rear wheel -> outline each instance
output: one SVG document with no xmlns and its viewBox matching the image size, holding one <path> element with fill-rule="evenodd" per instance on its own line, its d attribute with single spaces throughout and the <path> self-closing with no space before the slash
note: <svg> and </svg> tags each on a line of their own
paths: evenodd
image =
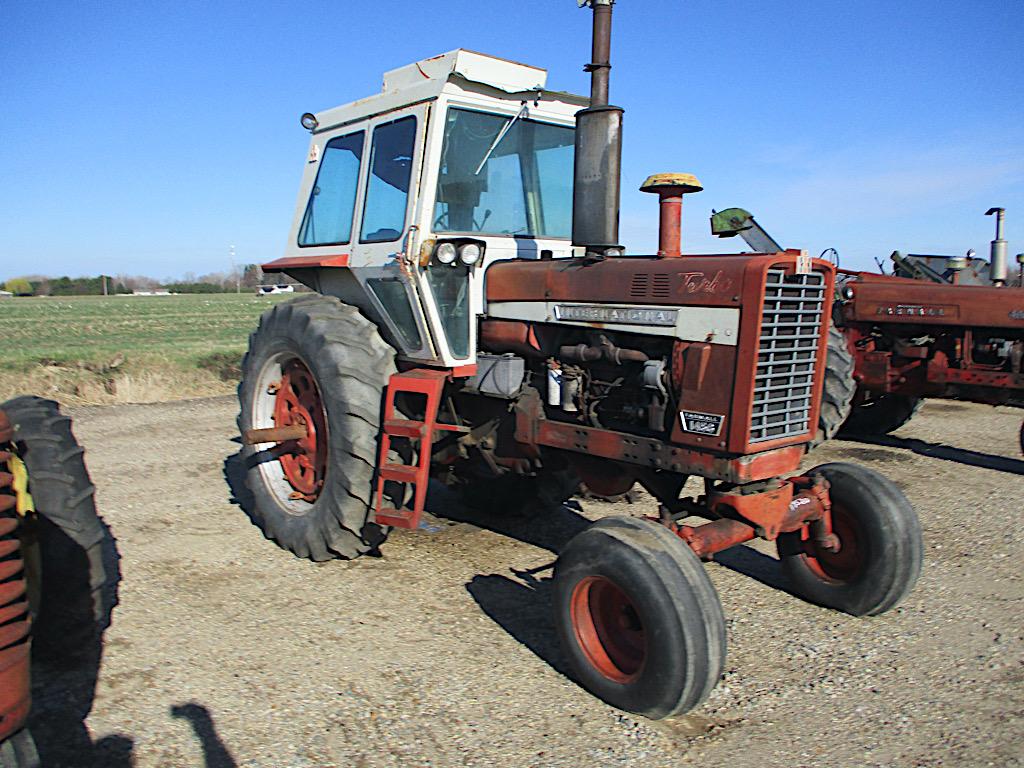
<svg viewBox="0 0 1024 768">
<path fill-rule="evenodd" d="M 832 463 L 810 470 L 809 475 L 820 474 L 830 483 L 832 528 L 839 541 L 839 550 L 834 552 L 818 548 L 805 532 L 784 534 L 777 541 L 783 569 L 789 577 L 794 592 L 808 601 L 855 615 L 877 615 L 894 607 L 912 590 L 920 572 L 923 554 L 922 532 L 915 510 L 896 485 L 880 474 L 853 464 Z"/>
<path fill-rule="evenodd" d="M 239 430 L 298 425 L 306 426 L 306 437 L 277 443 L 263 443 L 243 448 L 247 487 L 252 494 L 250 514 L 266 535 L 298 556 L 320 561 L 338 557 L 351 558 L 375 550 L 385 539 L 389 528 L 376 525 L 373 519 L 374 483 L 383 394 L 394 369 L 394 349 L 384 342 L 373 325 L 354 308 L 332 297 L 315 295 L 278 305 L 263 314 L 258 329 L 251 335 L 239 389 L 240 409 Z"/>
<path fill-rule="evenodd" d="M 62 414 L 56 401 L 23 395 L 0 405 L 14 426 L 14 446 L 28 473 L 28 489 L 37 512 L 24 520 L 24 556 L 33 616 L 33 657 L 59 663 L 69 661 L 89 652 L 108 624 L 115 599 L 113 586 L 116 555 L 111 535 L 96 511 L 93 487 L 83 458 L 84 452 L 71 431 L 71 419 Z"/>
<path fill-rule="evenodd" d="M 833 324 L 830 326 L 827 338 L 827 356 L 823 390 L 819 416 L 817 433 L 810 446 L 813 447 L 834 437 L 849 417 L 854 396 L 856 392 L 856 383 L 854 377 L 854 359 L 842 330 Z"/>
<path fill-rule="evenodd" d="M 923 399 L 904 395 L 888 393 L 873 395 L 863 402 L 854 406 L 849 417 L 842 426 L 841 433 L 847 435 L 878 436 L 890 433 L 908 422 L 923 404 Z"/>
<path fill-rule="evenodd" d="M 722 674 L 726 649 L 725 623 L 717 594 L 697 556 L 676 536 L 660 525 L 630 517 L 611 517 L 600 520 L 573 538 L 558 558 L 554 575 L 555 620 L 562 645 L 579 684 L 614 707 L 656 719 L 685 712 L 702 703 Z"/>
</svg>

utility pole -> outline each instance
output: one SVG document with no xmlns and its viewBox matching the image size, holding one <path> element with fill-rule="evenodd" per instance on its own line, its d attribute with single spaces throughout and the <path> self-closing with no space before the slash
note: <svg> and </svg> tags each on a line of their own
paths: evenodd
<svg viewBox="0 0 1024 768">
<path fill-rule="evenodd" d="M 229 246 L 231 265 L 236 284 L 236 294 L 240 294 L 240 276 L 235 264 L 235 247 L 233 244 Z"/>
<path fill-rule="evenodd" d="M 101 274 L 102 282 L 102 296 L 108 296 L 107 281 L 107 277 L 104 273 L 102 276 Z"/>
</svg>

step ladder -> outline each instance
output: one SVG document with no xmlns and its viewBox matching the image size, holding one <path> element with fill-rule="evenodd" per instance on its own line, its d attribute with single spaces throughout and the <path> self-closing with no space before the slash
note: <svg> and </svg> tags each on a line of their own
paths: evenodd
<svg viewBox="0 0 1024 768">
<path fill-rule="evenodd" d="M 437 418 L 443 389 L 452 372 L 445 370 L 420 368 L 404 372 L 396 373 L 391 376 L 385 397 L 383 427 L 381 437 L 375 505 L 375 520 L 380 525 L 417 529 L 426 500 L 433 440 L 436 431 L 469 432 L 467 427 L 438 423 Z M 425 395 L 424 421 L 396 418 L 395 399 L 400 392 Z M 412 485 L 414 492 L 412 507 L 401 508 L 385 507 L 384 486 L 388 481 Z M 412 465 L 390 461 L 389 455 L 393 438 L 403 438 L 418 442 L 418 462 Z"/>
</svg>

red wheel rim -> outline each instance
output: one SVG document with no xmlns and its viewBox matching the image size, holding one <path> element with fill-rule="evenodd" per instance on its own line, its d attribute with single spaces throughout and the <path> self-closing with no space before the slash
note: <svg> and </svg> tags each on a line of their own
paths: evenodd
<svg viewBox="0 0 1024 768">
<path fill-rule="evenodd" d="M 282 375 L 275 397 L 273 419 L 276 427 L 300 424 L 306 427 L 307 433 L 304 438 L 281 442 L 276 450 L 285 478 L 294 490 L 292 497 L 312 502 L 316 499 L 323 485 L 326 472 L 327 454 L 327 438 L 326 415 L 316 381 L 306 365 L 298 359 L 292 359 L 282 367 Z"/>
<path fill-rule="evenodd" d="M 810 569 L 822 580 L 837 583 L 847 583 L 856 578 L 863 570 L 864 542 L 855 518 L 841 505 L 833 502 L 831 509 L 831 517 L 832 531 L 839 540 L 839 550 L 833 552 L 816 547 L 812 539 L 808 538 L 804 540 L 805 558 Z M 803 536 L 809 536 L 806 527 Z"/>
<path fill-rule="evenodd" d="M 637 610 L 628 595 L 612 581 L 602 576 L 591 576 L 582 580 L 575 586 L 570 601 L 571 622 L 578 643 L 591 665 L 607 678 L 618 683 L 628 683 L 636 679 L 643 669 L 647 651 L 646 635 Z"/>
</svg>

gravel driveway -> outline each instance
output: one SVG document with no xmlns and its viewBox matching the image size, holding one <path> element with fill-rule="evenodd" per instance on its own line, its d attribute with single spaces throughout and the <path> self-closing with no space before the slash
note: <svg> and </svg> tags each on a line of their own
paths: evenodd
<svg viewBox="0 0 1024 768">
<path fill-rule="evenodd" d="M 266 541 L 232 499 L 235 401 L 220 398 L 155 405 L 72 409 L 98 493 L 100 509 L 118 541 L 122 581 L 101 659 L 72 670 L 44 669 L 37 674 L 35 730 L 48 765 L 87 766 L 607 766 L 939 766 L 1021 765 L 1024 752 L 1024 538 L 1021 515 L 1024 464 L 1017 445 L 1021 411 L 931 401 L 911 423 L 878 444 L 833 441 L 808 456 L 808 465 L 844 459 L 885 472 L 903 488 L 919 511 L 925 533 L 925 565 L 917 588 L 901 607 L 879 618 L 858 619 L 808 605 L 787 594 L 771 546 L 739 547 L 707 567 L 724 605 L 730 639 L 726 673 L 706 704 L 688 717 L 654 723 L 624 714 L 591 697 L 567 678 L 550 617 L 548 577 L 555 552 L 590 519 L 611 514 L 650 514 L 655 506 L 646 495 L 634 503 L 572 502 L 539 519 L 470 519 L 442 489 L 429 502 L 436 515 L 418 532 L 395 531 L 378 558 L 316 564 L 299 560 Z"/>
</svg>

